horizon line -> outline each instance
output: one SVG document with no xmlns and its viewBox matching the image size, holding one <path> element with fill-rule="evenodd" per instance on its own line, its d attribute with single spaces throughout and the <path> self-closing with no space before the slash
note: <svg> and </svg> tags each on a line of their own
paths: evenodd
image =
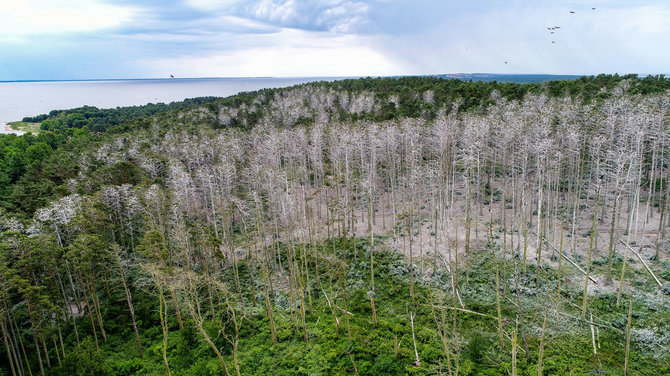
<svg viewBox="0 0 670 376">
<path fill-rule="evenodd" d="M 458 78 L 462 76 L 494 75 L 497 76 L 545 76 L 568 77 L 584 77 L 597 76 L 602 74 L 615 75 L 621 76 L 631 74 L 635 74 L 642 77 L 652 75 L 666 75 L 662 73 L 643 74 L 637 73 L 609 73 L 587 74 L 562 74 L 540 73 L 501 73 L 479 72 L 465 73 L 467 72 L 459 72 L 457 73 L 414 74 L 402 75 L 380 75 L 376 76 L 368 75 L 340 76 L 236 76 L 215 76 L 193 77 L 152 77 L 130 78 L 93 78 L 71 79 L 30 79 L 0 80 L 0 83 L 18 83 L 41 82 L 87 82 L 120 81 L 161 81 L 210 79 L 214 80 L 219 79 L 347 79 L 370 78 L 422 77 L 437 77 L 444 76 Z"/>
</svg>

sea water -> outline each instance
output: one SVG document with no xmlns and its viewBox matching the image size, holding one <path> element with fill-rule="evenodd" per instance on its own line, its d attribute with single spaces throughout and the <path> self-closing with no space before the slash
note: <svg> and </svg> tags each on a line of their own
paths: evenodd
<svg viewBox="0 0 670 376">
<path fill-rule="evenodd" d="M 285 87 L 308 82 L 326 80 L 331 81 L 339 78 L 326 78 L 311 77 L 307 78 L 207 78 L 185 79 L 148 79 L 126 80 L 64 81 L 40 81 L 0 82 L 0 132 L 5 132 L 5 123 L 19 121 L 24 117 L 48 113 L 53 110 L 61 110 L 81 107 L 85 105 L 101 108 L 111 108 L 140 105 L 151 103 L 168 103 L 189 98 L 209 96 L 225 97 L 247 91 L 253 91 L 265 88 Z"/>
</svg>

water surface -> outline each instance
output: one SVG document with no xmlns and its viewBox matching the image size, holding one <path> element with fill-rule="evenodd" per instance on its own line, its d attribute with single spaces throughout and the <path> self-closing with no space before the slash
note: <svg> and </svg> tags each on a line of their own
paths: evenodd
<svg viewBox="0 0 670 376">
<path fill-rule="evenodd" d="M 212 96 L 225 97 L 245 91 L 251 91 L 267 88 L 285 87 L 308 82 L 324 80 L 333 80 L 337 78 L 214 78 L 180 79 L 103 80 L 95 81 L 41 81 L 19 82 L 0 82 L 0 132 L 5 132 L 5 123 L 20 120 L 24 117 L 47 113 L 52 110 L 70 109 L 87 105 L 102 108 L 110 108 L 139 105 L 150 103 L 168 103 L 195 97 Z"/>
</svg>

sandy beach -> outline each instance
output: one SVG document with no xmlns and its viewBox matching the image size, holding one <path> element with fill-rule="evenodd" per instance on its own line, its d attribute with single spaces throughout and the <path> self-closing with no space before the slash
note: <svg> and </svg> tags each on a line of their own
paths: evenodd
<svg viewBox="0 0 670 376">
<path fill-rule="evenodd" d="M 1 133 L 8 133 L 6 134 L 13 133 L 19 135 L 21 135 L 25 133 L 25 132 L 12 129 L 9 123 L 4 125 L 4 131 Z"/>
</svg>

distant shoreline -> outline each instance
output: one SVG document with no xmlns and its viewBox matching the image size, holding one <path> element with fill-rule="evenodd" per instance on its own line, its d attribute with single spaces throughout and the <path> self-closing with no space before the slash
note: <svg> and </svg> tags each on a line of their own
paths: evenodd
<svg viewBox="0 0 670 376">
<path fill-rule="evenodd" d="M 176 77 L 172 78 L 166 77 L 124 78 L 96 78 L 74 79 L 19 79 L 15 80 L 7 79 L 0 79 L 0 84 L 11 83 L 45 83 L 112 82 L 135 81 L 178 81 L 221 80 L 236 81 L 264 79 L 265 80 L 300 80 L 307 79 L 311 81 L 326 80 L 356 79 L 365 77 L 388 78 L 411 77 L 433 77 L 449 79 L 473 80 L 498 80 L 522 83 L 530 82 L 519 78 L 545 77 L 539 82 L 554 80 L 574 79 L 584 77 L 597 76 L 597 74 L 556 74 L 534 73 L 487 73 L 475 72 L 473 73 L 453 73 L 394 75 L 382 76 L 327 76 L 285 77 L 269 76 L 247 77 Z M 632 73 L 641 78 L 648 76 L 661 75 L 670 75 L 670 74 L 656 73 L 647 74 L 643 73 Z M 624 75 L 622 72 L 617 74 Z"/>
<path fill-rule="evenodd" d="M 343 77 L 335 76 L 331 77 L 327 76 L 322 77 L 318 76 L 312 77 L 261 77 L 190 77 L 168 78 L 110 78 L 88 79 L 70 79 L 20 80 L 0 80 L 0 83 L 52 83 L 75 82 L 112 82 L 135 81 L 186 81 L 209 80 L 255 80 L 259 79 L 270 80 L 301 80 L 305 79 L 328 80 L 335 80 L 351 78 L 351 79 L 360 78 L 359 76 L 341 76 Z"/>
</svg>

